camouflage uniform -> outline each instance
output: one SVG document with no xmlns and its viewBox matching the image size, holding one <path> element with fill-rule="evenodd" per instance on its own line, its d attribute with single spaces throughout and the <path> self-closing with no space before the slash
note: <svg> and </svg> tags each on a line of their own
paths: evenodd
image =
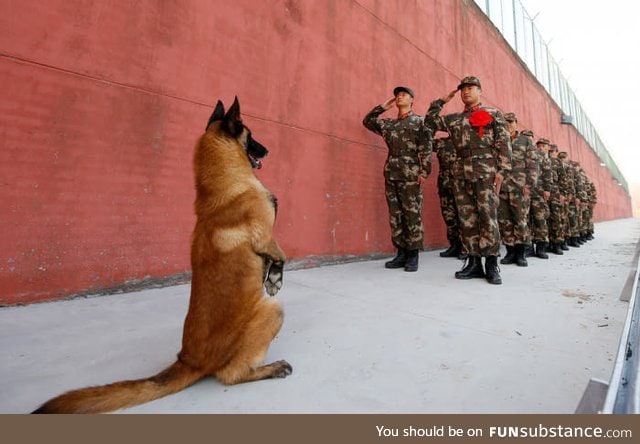
<svg viewBox="0 0 640 444">
<path fill-rule="evenodd" d="M 584 224 L 583 220 L 584 216 L 584 205 L 588 198 L 587 190 L 588 184 L 586 176 L 584 172 L 577 162 L 572 161 L 576 169 L 576 197 L 580 200 L 580 204 L 576 206 L 576 224 L 572 232 L 572 236 L 577 241 L 581 236 Z"/>
<path fill-rule="evenodd" d="M 564 202 L 567 194 L 566 189 L 567 183 L 566 170 L 562 161 L 557 158 L 550 157 L 551 166 L 553 170 L 553 174 L 556 179 L 556 185 L 553 189 L 549 203 L 550 209 L 550 213 L 548 221 L 549 231 L 549 241 L 551 244 L 551 251 L 556 254 L 563 254 L 559 247 L 564 241 L 564 236 L 565 228 L 563 222 Z"/>
<path fill-rule="evenodd" d="M 529 138 L 517 132 L 512 138 L 512 168 L 510 173 L 506 176 L 501 188 L 499 208 L 498 212 L 500 231 L 503 243 L 507 246 L 512 247 L 516 245 L 526 245 L 530 243 L 530 235 L 528 227 L 529 198 L 524 195 L 525 186 L 532 190 L 533 184 L 537 181 L 538 167 L 537 159 L 532 155 L 533 149 L 533 143 Z"/>
<path fill-rule="evenodd" d="M 437 182 L 441 213 L 446 226 L 447 234 L 447 238 L 453 246 L 460 238 L 460 231 L 458 215 L 453 189 L 453 167 L 455 160 L 455 149 L 449 137 L 443 138 L 434 139 L 433 146 L 435 152 L 439 163 L 439 172 Z"/>
<path fill-rule="evenodd" d="M 540 174 L 537 186 L 532 189 L 531 196 L 531 209 L 529 218 L 532 240 L 536 244 L 544 244 L 548 243 L 548 230 L 547 219 L 549 215 L 549 207 L 544 197 L 544 192 L 553 192 L 554 186 L 554 182 L 553 173 L 549 157 L 538 151 L 540 163 Z"/>
<path fill-rule="evenodd" d="M 571 236 L 571 204 L 575 197 L 575 172 L 573 167 L 565 160 L 567 157 L 567 152 L 560 152 L 558 157 L 562 160 L 564 169 L 564 179 L 560 184 L 560 190 L 564 193 L 565 199 L 562 208 L 562 231 L 561 235 L 563 239 L 561 246 L 561 250 L 568 250 L 567 242 Z"/>
<path fill-rule="evenodd" d="M 381 106 L 376 106 L 365 116 L 363 123 L 366 128 L 382 136 L 388 148 L 388 156 L 384 165 L 385 193 L 389 210 L 389 220 L 394 246 L 400 250 L 418 250 L 423 248 L 424 231 L 421 216 L 422 198 L 422 192 L 419 181 L 419 176 L 427 177 L 431 170 L 431 154 L 432 148 L 430 135 L 429 131 L 423 131 L 423 117 L 410 112 L 396 119 L 378 117 L 386 110 Z"/>
<path fill-rule="evenodd" d="M 433 129 L 448 132 L 456 149 L 456 158 L 453 171 L 455 200 L 459 215 L 462 240 L 466 252 L 472 257 L 498 257 L 500 247 L 500 235 L 497 216 L 498 198 L 495 192 L 494 181 L 497 172 L 504 174 L 511 170 L 511 146 L 510 137 L 503 115 L 499 110 L 479 105 L 472 108 L 467 108 L 462 112 L 439 116 L 445 101 L 438 99 L 431 103 L 426 119 Z M 491 121 L 484 126 L 473 127 L 469 120 L 476 111 L 482 111 L 490 116 Z"/>
</svg>

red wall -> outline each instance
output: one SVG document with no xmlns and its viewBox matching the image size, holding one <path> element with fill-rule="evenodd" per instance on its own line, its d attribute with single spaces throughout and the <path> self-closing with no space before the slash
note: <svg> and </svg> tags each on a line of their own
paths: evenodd
<svg viewBox="0 0 640 444">
<path fill-rule="evenodd" d="M 189 270 L 189 238 L 193 223 L 192 149 L 218 98 L 228 104 L 238 95 L 247 122 L 256 137 L 272 151 L 258 175 L 280 200 L 276 232 L 281 246 L 298 266 L 354 255 L 370 255 L 391 251 L 381 169 L 387 152 L 381 139 L 363 128 L 360 121 L 368 110 L 390 96 L 393 87 L 403 83 L 417 90 L 416 110 L 423 113 L 431 100 L 446 93 L 466 74 L 478 75 L 483 80 L 484 102 L 518 114 L 522 124 L 549 138 L 582 162 L 589 175 L 597 182 L 600 200 L 595 214 L 598 221 L 631 216 L 631 201 L 573 128 L 559 125 L 560 112 L 471 0 L 380 1 L 368 0 L 181 1 L 95 2 L 80 0 L 0 0 L 0 252 L 0 304 L 20 304 L 118 288 L 128 283 L 186 274 Z M 435 181 L 436 170 L 425 186 L 426 248 L 441 247 L 445 242 L 444 226 L 440 218 Z M 455 98 L 444 111 L 461 108 Z"/>
</svg>

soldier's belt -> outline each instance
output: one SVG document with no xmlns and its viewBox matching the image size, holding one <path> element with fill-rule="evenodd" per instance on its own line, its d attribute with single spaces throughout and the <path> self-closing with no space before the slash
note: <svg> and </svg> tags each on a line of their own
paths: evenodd
<svg viewBox="0 0 640 444">
<path fill-rule="evenodd" d="M 491 148 L 478 148 L 474 149 L 468 148 L 462 148 L 464 149 L 460 149 L 456 150 L 456 156 L 462 158 L 468 158 L 474 156 L 485 154 L 493 154 L 493 149 Z"/>
</svg>

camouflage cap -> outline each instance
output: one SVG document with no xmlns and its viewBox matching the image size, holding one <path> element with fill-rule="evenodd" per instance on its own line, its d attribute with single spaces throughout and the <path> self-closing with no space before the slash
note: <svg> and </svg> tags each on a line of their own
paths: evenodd
<svg viewBox="0 0 640 444">
<path fill-rule="evenodd" d="M 504 117 L 507 122 L 517 122 L 517 118 L 515 114 L 516 113 L 510 112 L 505 114 L 504 113 Z"/>
<path fill-rule="evenodd" d="M 541 144 L 545 144 L 550 145 L 550 141 L 548 139 L 544 138 L 540 138 L 536 143 L 536 145 Z"/>
<path fill-rule="evenodd" d="M 529 137 L 533 138 L 534 136 L 534 135 L 533 131 L 529 129 L 526 129 L 521 132 L 521 134 L 522 134 Z"/>
<path fill-rule="evenodd" d="M 457 88 L 459 91 L 463 86 L 468 85 L 474 85 L 478 87 L 479 88 L 481 88 L 481 84 L 479 79 L 477 77 L 473 76 L 465 76 L 461 81 Z"/>
<path fill-rule="evenodd" d="M 561 151 L 560 153 L 559 151 L 558 158 L 562 159 L 568 157 L 568 153 L 565 151 Z"/>
<path fill-rule="evenodd" d="M 415 97 L 414 94 L 413 90 L 407 87 L 403 86 L 396 86 L 393 91 L 394 97 L 398 95 L 398 93 L 403 92 L 403 91 L 407 93 L 413 98 Z"/>
</svg>

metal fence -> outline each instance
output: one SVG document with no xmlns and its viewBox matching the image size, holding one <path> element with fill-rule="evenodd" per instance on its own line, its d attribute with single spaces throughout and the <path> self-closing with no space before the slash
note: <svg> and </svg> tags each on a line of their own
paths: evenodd
<svg viewBox="0 0 640 444">
<path fill-rule="evenodd" d="M 529 15 L 519 0 L 475 0 L 475 2 L 496 27 L 563 112 L 563 123 L 571 123 L 584 138 L 602 162 L 609 170 L 614 178 L 628 192 L 628 184 L 604 145 L 601 139 L 569 85 L 551 54 L 546 43 L 537 29 L 533 20 Z"/>
</svg>

